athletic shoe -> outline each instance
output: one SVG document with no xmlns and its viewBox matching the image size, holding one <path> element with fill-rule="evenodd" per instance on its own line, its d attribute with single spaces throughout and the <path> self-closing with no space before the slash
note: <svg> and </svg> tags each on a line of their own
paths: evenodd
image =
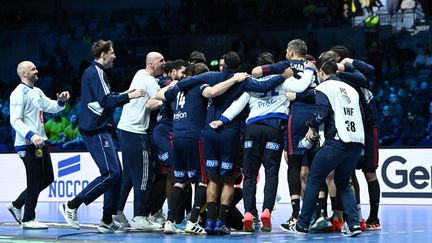
<svg viewBox="0 0 432 243">
<path fill-rule="evenodd" d="M 264 232 L 271 232 L 272 230 L 271 218 L 271 214 L 269 210 L 267 209 L 266 209 L 262 212 L 261 219 L 262 224 L 261 231 Z"/>
<path fill-rule="evenodd" d="M 223 220 L 218 219 L 217 220 L 216 224 L 214 228 L 214 232 L 217 234 L 224 235 L 231 234 L 231 231 L 229 227 L 223 222 L 221 221 Z"/>
<path fill-rule="evenodd" d="M 116 224 L 114 221 L 109 224 L 107 224 L 102 221 L 101 220 L 101 224 L 97 227 L 97 230 L 98 232 L 106 234 L 107 233 L 125 233 L 126 231 L 124 228 Z"/>
<path fill-rule="evenodd" d="M 76 229 L 80 229 L 80 226 L 77 217 L 77 209 L 71 209 L 64 203 L 63 203 L 59 205 L 59 210 L 63 216 L 68 225 Z"/>
<path fill-rule="evenodd" d="M 247 212 L 246 212 L 244 216 L 243 223 L 243 231 L 248 232 L 254 232 L 255 230 L 255 226 L 253 221 L 254 217 L 251 213 Z"/>
<path fill-rule="evenodd" d="M 366 222 L 366 230 L 381 230 L 380 222 L 379 219 L 373 220 L 368 219 Z"/>
<path fill-rule="evenodd" d="M 292 224 L 281 224 L 280 228 L 284 231 L 286 232 L 298 234 L 304 234 L 308 233 L 308 230 L 301 227 L 296 223 Z"/>
<path fill-rule="evenodd" d="M 297 221 L 297 217 L 291 216 L 287 221 L 286 225 L 287 224 L 295 224 Z"/>
<path fill-rule="evenodd" d="M 22 222 L 21 224 L 21 228 L 26 229 L 48 229 L 48 226 L 45 224 L 36 220 L 37 219 L 34 219 L 26 222 Z"/>
<path fill-rule="evenodd" d="M 166 220 L 166 218 L 161 208 L 159 211 L 158 211 L 153 215 L 149 214 L 151 215 L 147 218 L 153 223 L 156 223 L 162 226 L 162 224 L 163 226 Z"/>
<path fill-rule="evenodd" d="M 187 223 L 185 219 L 184 218 L 180 224 L 175 223 L 175 225 L 174 223 L 177 233 L 183 233 L 185 232 L 186 226 Z"/>
<path fill-rule="evenodd" d="M 214 235 L 216 234 L 215 230 L 215 226 L 216 226 L 215 220 L 211 219 L 207 219 L 206 221 L 205 230 L 206 231 L 208 235 Z"/>
<path fill-rule="evenodd" d="M 355 237 L 361 234 L 361 229 L 359 225 L 356 225 L 352 227 L 343 227 L 343 230 L 341 230 L 342 235 L 344 236 L 351 237 Z M 348 226 L 347 223 L 346 226 Z"/>
<path fill-rule="evenodd" d="M 167 220 L 164 225 L 164 231 L 162 231 L 166 234 L 173 234 L 177 233 L 175 226 L 171 221 Z"/>
<path fill-rule="evenodd" d="M 361 219 L 359 223 L 361 230 L 364 231 L 367 229 L 366 222 L 364 219 Z"/>
<path fill-rule="evenodd" d="M 12 215 L 16 221 L 20 224 L 22 223 L 22 209 L 17 209 L 19 208 L 14 207 L 12 203 L 8 203 L 7 205 L 6 203 L 6 207 L 8 210 Z"/>
<path fill-rule="evenodd" d="M 342 230 L 344 222 L 343 219 L 340 219 L 335 217 L 335 218 L 332 219 L 331 222 L 333 226 L 333 231 L 336 232 L 340 232 Z"/>
<path fill-rule="evenodd" d="M 131 221 L 131 227 L 144 230 L 149 231 L 155 230 L 160 228 L 162 228 L 156 225 L 155 225 L 146 218 L 147 217 L 141 216 L 135 216 Z"/>
<path fill-rule="evenodd" d="M 165 221 L 161 224 L 158 223 L 151 220 L 150 217 L 146 217 L 147 220 L 151 223 L 152 223 L 153 227 L 157 229 L 159 229 L 163 228 L 163 227 L 165 223 Z"/>
<path fill-rule="evenodd" d="M 321 216 L 310 226 L 309 231 L 314 232 L 328 232 L 333 230 L 333 226 L 331 222 L 327 217 Z"/>
<path fill-rule="evenodd" d="M 124 213 L 125 212 L 119 211 L 118 211 L 116 215 L 112 215 L 114 216 L 112 217 L 114 221 L 118 223 L 124 227 L 131 227 L 130 223 L 129 222 Z"/>
<path fill-rule="evenodd" d="M 199 225 L 199 221 L 198 219 L 196 223 L 194 223 L 188 220 L 186 224 L 185 232 L 187 233 L 199 235 L 207 235 L 207 233 L 204 228 L 203 228 Z"/>
</svg>

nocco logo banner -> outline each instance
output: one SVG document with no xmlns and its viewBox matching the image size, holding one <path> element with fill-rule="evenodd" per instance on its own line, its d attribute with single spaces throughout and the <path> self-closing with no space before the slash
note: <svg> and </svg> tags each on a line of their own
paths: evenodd
<svg viewBox="0 0 432 243">
<path fill-rule="evenodd" d="M 381 191 L 382 194 L 381 203 L 399 204 L 397 203 L 406 204 L 432 204 L 432 149 L 382 149 L 380 152 L 380 167 L 377 173 L 380 177 Z"/>
<path fill-rule="evenodd" d="M 98 169 L 95 163 L 89 153 L 53 153 L 51 154 L 54 173 L 54 180 L 52 184 L 40 194 L 40 201 L 59 201 L 63 202 L 71 199 L 77 195 L 95 178 L 100 175 Z M 101 198 L 97 199 L 101 201 Z"/>
</svg>

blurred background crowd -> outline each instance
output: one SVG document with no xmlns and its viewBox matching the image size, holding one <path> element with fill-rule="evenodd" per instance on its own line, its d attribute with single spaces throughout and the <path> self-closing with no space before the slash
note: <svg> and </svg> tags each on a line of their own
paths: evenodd
<svg viewBox="0 0 432 243">
<path fill-rule="evenodd" d="M 297 0 L 290 1 L 274 0 L 166 0 L 155 2 L 126 0 L 122 1 L 46 0 L 39 1 L 25 0 L 4 0 L 0 5 L 0 88 L 0 152 L 14 151 L 13 144 L 14 132 L 9 123 L 9 95 L 19 81 L 16 71 L 16 64 L 23 60 L 29 60 L 35 63 L 39 71 L 39 80 L 37 84 L 50 98 L 55 98 L 56 92 L 67 89 L 72 95 L 65 111 L 53 115 L 45 114 L 45 129 L 53 150 L 85 150 L 77 126 L 80 110 L 80 77 L 91 60 L 90 45 L 97 39 L 112 39 L 117 57 L 114 68 L 109 74 L 112 91 L 122 91 L 127 90 L 135 72 L 144 66 L 145 55 L 150 51 L 160 51 L 168 61 L 180 58 L 187 60 L 189 53 L 195 50 L 205 53 L 209 67 L 216 71 L 220 56 L 230 50 L 237 51 L 243 60 L 243 71 L 249 72 L 256 66 L 255 61 L 258 54 L 265 51 L 272 53 L 277 61 L 285 60 L 286 43 L 295 38 L 303 38 L 307 43 L 310 54 L 316 57 L 323 51 L 334 45 L 344 45 L 350 48 L 351 57 L 364 60 L 374 66 L 376 71 L 374 79 L 370 80 L 374 95 L 377 99 L 380 116 L 380 127 L 379 142 L 381 146 L 432 146 L 432 53 L 432 34 L 430 28 L 431 1 L 397 0 Z M 114 116 L 115 121 L 119 120 L 121 112 L 119 107 Z"/>
</svg>

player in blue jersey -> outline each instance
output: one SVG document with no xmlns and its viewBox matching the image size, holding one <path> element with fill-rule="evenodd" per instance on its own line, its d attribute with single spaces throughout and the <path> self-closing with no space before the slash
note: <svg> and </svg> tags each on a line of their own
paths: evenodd
<svg viewBox="0 0 432 243">
<path fill-rule="evenodd" d="M 244 80 L 248 75 L 244 73 L 238 73 L 231 78 L 212 87 L 207 84 L 198 84 L 189 89 L 182 91 L 176 86 L 164 92 L 164 89 L 159 93 L 165 92 L 160 97 L 169 101 L 176 100 L 176 104 L 173 119 L 173 134 L 174 174 L 175 182 L 174 187 L 170 196 L 170 205 L 168 217 L 164 231 L 166 233 L 175 233 L 175 227 L 172 223 L 184 190 L 186 182 L 190 181 L 201 184 L 197 188 L 195 195 L 196 195 L 193 209 L 185 230 L 186 232 L 196 234 L 207 234 L 204 230 L 198 223 L 198 217 L 201 207 L 205 202 L 204 194 L 206 190 L 205 184 L 207 180 L 205 176 L 203 162 L 200 163 L 200 156 L 202 148 L 200 144 L 201 136 L 201 131 L 204 126 L 208 102 L 208 98 L 212 98 L 223 93 L 236 83 Z M 193 64 L 198 68 L 206 67 L 204 63 Z"/>
<path fill-rule="evenodd" d="M 286 79 L 284 83 L 271 91 L 264 93 L 245 93 L 226 110 L 219 121 L 212 122 L 211 126 L 215 128 L 219 127 L 222 123 L 226 124 L 248 104 L 250 108 L 249 114 L 246 120 L 246 134 L 244 140 L 244 147 L 243 172 L 244 176 L 243 189 L 244 202 L 245 206 L 244 225 L 243 230 L 248 231 L 254 231 L 253 217 L 257 217 L 255 198 L 256 190 L 256 180 L 261 162 L 265 169 L 265 176 L 266 180 L 264 192 L 264 196 L 263 211 L 261 215 L 262 226 L 261 231 L 268 232 L 272 231 L 271 218 L 271 213 L 273 209 L 275 201 L 278 182 L 278 177 L 281 154 L 283 149 L 282 144 L 283 140 L 282 131 L 288 117 L 288 108 L 289 102 L 284 92 L 291 91 L 303 92 L 309 86 L 313 79 L 315 71 L 313 63 L 305 63 L 306 68 L 304 74 L 300 74 L 301 79 L 297 79 L 293 77 Z M 293 72 L 289 69 L 285 72 L 292 76 Z M 272 76 L 267 76 L 259 79 L 264 81 Z"/>
<path fill-rule="evenodd" d="M 344 46 L 333 46 L 330 50 L 336 53 L 338 62 L 344 65 L 349 64 L 366 76 L 367 80 L 366 82 L 358 83 L 353 84 L 362 96 L 361 97 L 362 104 L 365 115 L 365 149 L 364 154 L 359 161 L 357 168 L 363 171 L 368 185 L 368 189 L 370 206 L 370 212 L 365 227 L 368 230 L 377 230 L 381 229 L 380 222 L 378 216 L 380 193 L 380 187 L 376 172 L 378 165 L 378 160 L 379 156 L 378 151 L 378 119 L 375 101 L 371 91 L 370 83 L 367 81 L 373 78 L 375 68 L 362 60 L 349 58 L 349 50 Z M 356 194 L 358 206 L 360 206 L 360 200 L 359 185 L 354 172 L 353 175 L 353 184 L 356 190 Z"/>
<path fill-rule="evenodd" d="M 317 132 L 320 126 L 324 126 L 323 130 L 325 142 L 316 155 L 311 166 L 304 195 L 303 206 L 300 214 L 298 220 L 287 225 L 283 224 L 281 227 L 284 231 L 296 233 L 307 233 L 315 211 L 319 191 L 327 176 L 331 171 L 335 170 L 335 183 L 341 196 L 347 222 L 347 227 L 342 235 L 352 237 L 361 234 L 354 194 L 349 183 L 350 177 L 355 168 L 357 161 L 360 157 L 364 146 L 364 128 L 358 93 L 354 88 L 340 80 L 336 75 L 337 65 L 334 59 L 329 55 L 321 55 L 317 62 L 318 75 L 322 83 L 316 87 L 316 105 L 313 116 L 307 123 L 309 129 L 305 137 L 310 141 L 318 139 Z"/>
<path fill-rule="evenodd" d="M 302 146 L 300 142 L 304 137 L 307 131 L 305 123 L 312 114 L 312 112 L 314 105 L 314 100 L 305 100 L 295 99 L 290 105 L 290 113 L 288 118 L 287 139 L 288 138 L 285 159 L 288 163 L 288 182 L 292 207 L 293 212 L 288 222 L 293 221 L 297 218 L 300 211 L 300 203 L 301 187 L 300 172 L 303 161 L 304 154 L 306 153 L 307 149 Z M 294 77 L 299 78 L 298 73 L 304 72 L 304 63 L 307 52 L 307 47 L 305 42 L 300 39 L 294 39 L 287 44 L 286 55 L 287 60 L 279 62 L 275 64 L 266 65 L 255 67 L 252 71 L 252 75 L 255 77 L 259 77 L 263 75 L 282 73 L 286 68 L 290 67 L 294 72 Z M 319 81 L 315 78 L 314 82 L 310 85 L 308 89 L 312 89 L 318 85 Z"/>
<path fill-rule="evenodd" d="M 204 155 L 206 163 L 206 170 L 210 179 L 207 190 L 207 212 L 206 231 L 210 234 L 229 234 L 230 232 L 225 223 L 226 215 L 230 207 L 234 188 L 234 178 L 235 170 L 239 167 L 236 165 L 239 148 L 241 123 L 244 116 L 237 116 L 229 125 L 215 131 L 207 125 L 204 128 Z M 245 91 L 265 92 L 272 89 L 283 82 L 286 78 L 282 75 L 276 75 L 275 77 L 263 82 L 259 82 L 251 78 L 247 79 L 243 82 L 233 85 L 228 91 L 221 95 L 213 98 L 209 106 L 206 119 L 206 125 L 219 118 L 222 113 L 231 105 L 231 103 Z M 206 83 L 213 86 L 233 76 L 240 66 L 240 58 L 236 52 L 230 52 L 225 55 L 225 67 L 222 72 L 209 72 L 191 78 L 178 83 L 179 88 L 182 90 L 192 87 L 198 83 Z M 219 210 L 217 209 L 219 196 L 220 194 L 220 206 Z M 225 142 L 230 140 L 230 144 Z"/>
<path fill-rule="evenodd" d="M 160 111 L 158 115 L 158 120 L 152 135 L 154 144 L 156 148 L 154 152 L 161 164 L 160 172 L 155 181 L 148 206 L 151 214 L 149 218 L 163 225 L 165 222 L 162 212 L 163 202 L 168 198 L 174 184 L 174 181 L 172 167 L 173 162 L 172 149 L 172 122 L 174 102 L 170 102 L 164 101 L 160 107 Z M 159 84 L 162 88 L 168 85 L 174 80 L 181 80 L 185 75 L 185 71 L 188 63 L 181 59 L 169 61 L 165 64 L 164 69 L 165 76 L 159 78 Z"/>
</svg>

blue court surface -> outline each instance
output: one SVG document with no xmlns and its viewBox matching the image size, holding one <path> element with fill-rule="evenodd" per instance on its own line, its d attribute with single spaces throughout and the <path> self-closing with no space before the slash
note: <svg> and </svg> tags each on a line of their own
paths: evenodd
<svg viewBox="0 0 432 243">
<path fill-rule="evenodd" d="M 291 211 L 291 204 L 280 204 L 272 216 L 273 231 L 269 233 L 258 232 L 252 233 L 235 232 L 231 235 L 225 236 L 195 236 L 186 234 L 168 235 L 156 232 L 130 232 L 122 234 L 98 234 L 94 226 L 100 222 L 102 207 L 102 203 L 94 203 L 88 206 L 83 205 L 79 210 L 78 219 L 82 226 L 81 230 L 67 229 L 62 217 L 58 211 L 58 203 L 49 203 L 39 202 L 36 212 L 38 221 L 46 222 L 53 226 L 47 230 L 23 230 L 15 222 L 5 207 L 6 202 L 0 202 L 0 242 L 108 242 L 159 242 L 178 243 L 201 242 L 235 242 L 239 243 L 260 242 L 264 243 L 277 242 L 327 242 L 334 241 L 357 242 L 381 242 L 385 243 L 412 242 L 432 242 L 432 206 L 396 205 L 382 205 L 379 212 L 382 230 L 376 231 L 364 231 L 358 238 L 350 238 L 344 237 L 339 233 L 312 233 L 305 235 L 288 234 L 280 229 L 279 225 L 289 218 Z M 132 210 L 132 203 L 127 203 L 125 214 L 130 218 Z M 362 205 L 363 216 L 368 216 L 368 205 Z"/>
</svg>

